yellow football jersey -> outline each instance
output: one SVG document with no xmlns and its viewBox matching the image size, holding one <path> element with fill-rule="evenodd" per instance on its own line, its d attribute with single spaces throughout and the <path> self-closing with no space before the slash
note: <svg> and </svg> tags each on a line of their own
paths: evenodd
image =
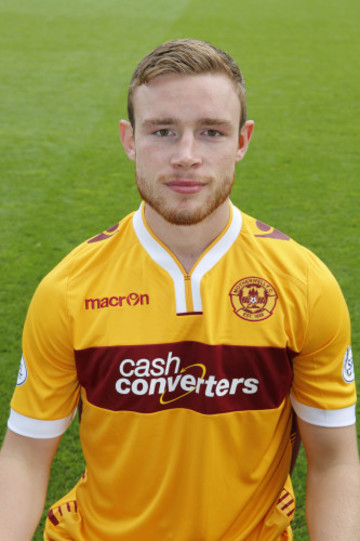
<svg viewBox="0 0 360 541">
<path fill-rule="evenodd" d="M 242 213 L 232 205 L 228 226 L 197 261 L 189 274 L 148 228 L 142 207 L 107 231 L 86 242 L 69 254 L 40 284 L 31 303 L 24 329 L 22 359 L 8 426 L 17 433 L 33 437 L 53 437 L 63 433 L 71 420 L 81 395 L 82 409 L 80 435 L 87 471 L 73 491 L 50 509 L 46 539 L 154 541 L 159 539 L 181 541 L 257 540 L 292 539 L 290 524 L 296 507 L 289 476 L 293 411 L 304 420 L 322 426 L 343 426 L 355 423 L 355 389 L 348 312 L 338 284 L 322 262 L 284 234 Z"/>
</svg>

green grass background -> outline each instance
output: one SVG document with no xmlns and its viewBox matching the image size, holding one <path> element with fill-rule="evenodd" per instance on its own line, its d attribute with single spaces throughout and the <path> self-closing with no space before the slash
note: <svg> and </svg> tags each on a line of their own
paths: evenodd
<svg viewBox="0 0 360 541">
<path fill-rule="evenodd" d="M 0 85 L 1 148 L 0 153 L 0 233 L 1 277 L 0 284 L 0 393 L 1 435 L 4 431 L 21 353 L 21 331 L 29 301 L 38 282 L 72 247 L 110 226 L 139 204 L 139 198 L 133 180 L 133 169 L 120 148 L 118 136 L 118 120 L 126 115 L 127 85 L 135 65 L 151 49 L 164 40 L 182 37 L 205 39 L 228 51 L 240 65 L 247 81 L 249 117 L 256 121 L 255 134 L 248 154 L 238 169 L 238 176 L 232 199 L 246 212 L 284 231 L 316 252 L 329 266 L 342 286 L 352 318 L 355 365 L 360 375 L 359 288 L 360 247 L 359 242 L 359 56 L 358 22 L 360 11 L 358 0 L 225 0 L 131 0 L 31 0 L 0 0 L 0 45 L 2 50 Z M 83 467 L 75 422 L 65 435 L 52 470 L 47 506 L 70 488 L 81 473 Z M 308 540 L 304 516 L 305 460 L 301 451 L 294 479 L 298 508 L 294 523 L 295 541 Z M 40 526 L 34 539 L 42 539 Z"/>
</svg>

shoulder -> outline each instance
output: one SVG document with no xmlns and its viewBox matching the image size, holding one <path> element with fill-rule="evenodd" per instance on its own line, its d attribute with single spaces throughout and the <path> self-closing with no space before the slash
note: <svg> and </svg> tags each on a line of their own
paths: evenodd
<svg viewBox="0 0 360 541">
<path fill-rule="evenodd" d="M 308 284 L 309 280 L 321 283 L 326 282 L 337 283 L 330 270 L 320 258 L 310 250 L 293 239 L 285 233 L 276 228 L 246 214 L 242 213 L 243 221 L 241 233 L 239 240 L 242 239 L 246 249 L 259 259 L 263 259 L 264 264 L 277 271 L 285 276 L 289 276 L 293 280 L 298 280 L 304 284 Z"/>
<path fill-rule="evenodd" d="M 110 228 L 83 242 L 75 248 L 68 254 L 43 278 L 38 287 L 36 292 L 39 297 L 42 293 L 46 298 L 59 294 L 62 296 L 68 289 L 70 284 L 75 283 L 79 283 L 89 277 L 101 273 L 102 268 L 109 265 L 113 259 L 117 259 L 131 250 L 136 242 L 136 236 L 132 224 L 133 213 L 131 213 Z"/>
</svg>

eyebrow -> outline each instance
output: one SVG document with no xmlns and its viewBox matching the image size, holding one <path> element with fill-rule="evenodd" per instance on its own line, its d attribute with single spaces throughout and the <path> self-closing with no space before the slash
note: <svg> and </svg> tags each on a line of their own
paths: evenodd
<svg viewBox="0 0 360 541">
<path fill-rule="evenodd" d="M 178 123 L 177 119 L 168 117 L 164 118 L 158 118 L 143 120 L 145 121 L 141 124 L 145 127 L 150 126 L 169 125 L 172 125 Z"/>
<path fill-rule="evenodd" d="M 207 117 L 209 118 L 204 118 L 200 120 L 199 124 L 204 126 L 213 125 L 225 127 L 232 127 L 232 122 L 225 119 Z"/>
<path fill-rule="evenodd" d="M 174 117 L 166 117 L 162 118 L 156 118 L 144 120 L 143 125 L 144 127 L 163 126 L 167 126 L 181 123 L 180 120 Z M 213 125 L 224 127 L 228 127 L 228 128 L 232 127 L 232 123 L 228 120 L 217 118 L 206 117 L 199 119 L 198 124 L 201 126 L 210 126 L 208 125 L 215 126 Z"/>
</svg>

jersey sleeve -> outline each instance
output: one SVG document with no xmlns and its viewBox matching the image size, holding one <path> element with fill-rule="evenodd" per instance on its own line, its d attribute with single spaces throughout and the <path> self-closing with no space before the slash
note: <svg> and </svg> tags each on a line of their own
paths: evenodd
<svg viewBox="0 0 360 541">
<path fill-rule="evenodd" d="M 56 268 L 41 282 L 34 295 L 29 308 L 23 331 L 23 356 L 21 360 L 17 383 L 11 402 L 11 411 L 8 423 L 8 427 L 15 432 L 27 436 L 39 438 L 54 437 L 62 434 L 72 420 L 77 404 L 79 396 L 79 388 L 72 344 L 71 320 L 67 310 L 67 296 L 68 280 L 67 275 L 62 266 Z"/>
<path fill-rule="evenodd" d="M 350 320 L 345 300 L 338 284 L 328 268 L 314 256 L 310 261 L 308 272 L 307 290 L 308 305 L 307 328 L 303 345 L 300 353 L 294 358 L 293 365 L 294 376 L 291 393 L 291 401 L 296 414 L 302 419 L 312 424 L 333 427 L 346 426 L 355 423 L 355 413 L 356 391 L 353 362 L 350 343 Z"/>
</svg>

